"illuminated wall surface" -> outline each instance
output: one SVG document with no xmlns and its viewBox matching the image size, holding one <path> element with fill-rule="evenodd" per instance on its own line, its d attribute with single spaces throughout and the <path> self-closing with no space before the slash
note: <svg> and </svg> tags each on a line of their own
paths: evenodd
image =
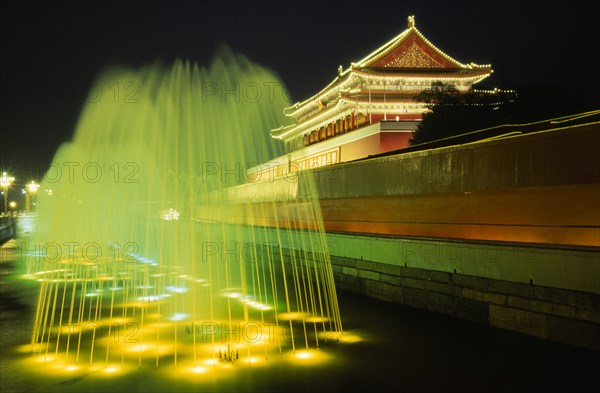
<svg viewBox="0 0 600 393">
<path fill-rule="evenodd" d="M 329 257 L 326 249 L 317 198 L 307 198 L 301 208 L 273 211 L 292 230 L 297 216 L 311 223 L 312 231 L 242 229 L 242 225 L 226 225 L 217 221 L 191 219 L 195 205 L 226 212 L 230 207 L 220 191 L 245 181 L 245 169 L 276 155 L 264 131 L 280 123 L 285 103 L 282 84 L 270 73 L 224 50 L 208 69 L 180 61 L 168 69 L 153 65 L 140 71 L 114 70 L 104 73 L 94 85 L 82 113 L 73 140 L 60 147 L 40 189 L 53 190 L 40 196 L 37 226 L 26 256 L 28 277 L 41 282 L 31 343 L 37 361 L 52 362 L 53 367 L 75 372 L 82 365 L 105 368 L 106 373 L 126 368 L 176 366 L 191 372 L 203 373 L 208 366 L 229 367 L 234 364 L 261 362 L 279 355 L 303 358 L 327 355 L 313 351 L 327 340 L 338 340 L 342 328 Z M 285 262 L 271 254 L 291 244 L 302 245 Z M 267 243 L 278 245 L 275 249 L 258 246 Z"/>
</svg>

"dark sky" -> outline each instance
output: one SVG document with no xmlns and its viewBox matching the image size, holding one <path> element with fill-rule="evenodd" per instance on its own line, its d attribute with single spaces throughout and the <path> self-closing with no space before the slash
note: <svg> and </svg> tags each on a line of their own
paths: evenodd
<svg viewBox="0 0 600 393">
<path fill-rule="evenodd" d="M 599 49 L 600 25 L 596 8 L 591 2 L 567 1 L 556 6 L 547 1 L 435 1 L 253 2 L 116 2 L 83 2 L 1 2 L 2 72 L 2 102 L 0 118 L 0 165 L 19 174 L 27 166 L 37 166 L 42 174 L 60 143 L 70 139 L 88 90 L 96 77 L 106 66 L 116 64 L 137 68 L 159 59 L 168 64 L 177 58 L 208 64 L 217 46 L 222 43 L 278 73 L 288 88 L 294 101 L 307 98 L 332 80 L 339 65 L 346 67 L 353 61 L 357 61 L 405 29 L 408 15 L 415 15 L 417 28 L 431 41 L 449 55 L 464 63 L 492 64 L 495 74 L 477 86 L 481 88 L 553 85 L 582 102 L 583 108 L 600 107 L 600 97 L 597 54 Z"/>
</svg>

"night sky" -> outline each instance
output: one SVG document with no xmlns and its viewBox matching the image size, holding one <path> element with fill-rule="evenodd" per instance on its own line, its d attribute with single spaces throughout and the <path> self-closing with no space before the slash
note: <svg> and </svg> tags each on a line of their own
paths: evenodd
<svg viewBox="0 0 600 393">
<path fill-rule="evenodd" d="M 476 87 L 481 88 L 513 88 L 550 85 L 563 90 L 585 109 L 600 108 L 600 97 L 597 54 L 599 49 L 600 26 L 595 6 L 590 2 L 568 1 L 557 7 L 546 1 L 434 1 L 256 2 L 89 2 L 5 2 L 1 4 L 2 54 L 2 102 L 0 120 L 0 165 L 18 174 L 26 167 L 38 167 L 41 177 L 59 145 L 71 138 L 88 90 L 100 72 L 111 64 L 137 68 L 160 59 L 167 65 L 177 58 L 208 64 L 218 45 L 223 44 L 277 73 L 287 86 L 294 101 L 306 99 L 333 79 L 340 64 L 345 68 L 353 61 L 357 61 L 407 28 L 407 15 L 415 15 L 417 28 L 432 42 L 447 54 L 464 63 L 492 64 L 494 74 Z"/>
</svg>

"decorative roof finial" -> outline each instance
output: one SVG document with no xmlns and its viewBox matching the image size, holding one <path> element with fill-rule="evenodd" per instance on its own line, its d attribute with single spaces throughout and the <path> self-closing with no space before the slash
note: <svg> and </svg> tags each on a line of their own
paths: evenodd
<svg viewBox="0 0 600 393">
<path fill-rule="evenodd" d="M 338 74 L 340 77 L 343 71 L 343 69 L 342 65 L 339 65 L 338 70 Z"/>
<path fill-rule="evenodd" d="M 408 15 L 408 27 L 410 28 L 414 28 L 415 26 L 415 20 L 414 15 L 410 15 L 409 17 Z"/>
</svg>

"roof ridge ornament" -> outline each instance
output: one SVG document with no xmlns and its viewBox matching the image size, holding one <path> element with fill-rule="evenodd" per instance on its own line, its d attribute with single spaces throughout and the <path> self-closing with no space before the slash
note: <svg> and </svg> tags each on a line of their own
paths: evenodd
<svg viewBox="0 0 600 393">
<path fill-rule="evenodd" d="M 408 15 L 408 27 L 410 28 L 414 28 L 415 26 L 415 19 L 414 15 L 410 15 L 409 17 Z"/>
</svg>

